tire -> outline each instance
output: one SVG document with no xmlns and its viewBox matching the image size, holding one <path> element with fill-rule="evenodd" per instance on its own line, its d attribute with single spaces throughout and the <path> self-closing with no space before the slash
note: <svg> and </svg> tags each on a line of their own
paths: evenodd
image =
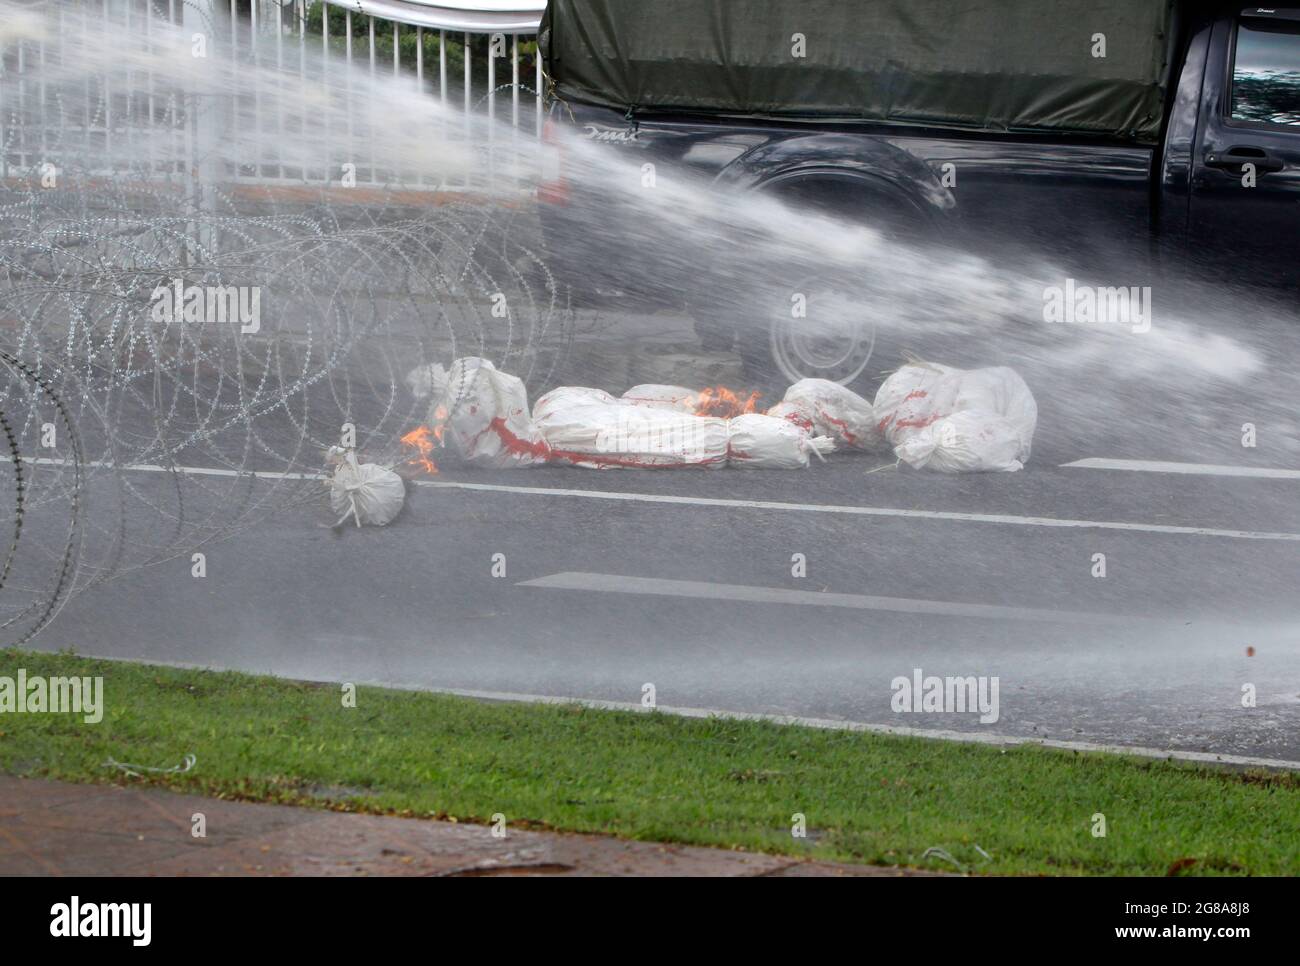
<svg viewBox="0 0 1300 966">
<path fill-rule="evenodd" d="M 820 378 L 847 385 L 860 378 L 874 357 L 879 364 L 881 351 L 872 310 L 872 286 L 866 276 L 806 264 L 792 266 L 786 283 L 765 290 L 783 292 L 782 298 L 765 297 L 767 304 L 756 307 L 755 318 L 767 320 L 763 334 L 740 328 L 740 353 L 749 377 L 792 382 L 805 378 Z M 770 189 L 793 208 L 818 212 L 851 222 L 860 222 L 881 231 L 887 239 L 914 240 L 924 233 L 920 214 L 880 197 L 853 180 L 841 178 L 808 178 L 781 184 Z"/>
<path fill-rule="evenodd" d="M 869 315 L 863 313 L 852 284 L 816 273 L 801 279 L 791 288 L 791 303 L 773 306 L 768 327 L 767 351 L 772 369 L 789 384 L 807 378 L 822 378 L 848 386 L 862 374 L 872 357 L 876 343 L 876 328 Z"/>
</svg>

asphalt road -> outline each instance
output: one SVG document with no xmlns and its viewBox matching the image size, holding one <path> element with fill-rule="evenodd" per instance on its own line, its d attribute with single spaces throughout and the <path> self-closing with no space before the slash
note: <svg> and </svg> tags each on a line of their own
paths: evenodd
<svg viewBox="0 0 1300 966">
<path fill-rule="evenodd" d="M 637 702 L 652 683 L 658 705 L 805 716 L 928 729 L 1121 744 L 1300 761 L 1300 522 L 1299 479 L 1069 467 L 1077 459 L 1133 456 L 1132 446 L 1065 439 L 1051 432 L 1049 407 L 1034 460 L 1022 473 L 950 477 L 889 466 L 885 458 L 844 453 L 806 471 L 601 472 L 557 468 L 485 473 L 447 463 L 432 485 L 411 486 L 404 513 L 387 529 L 334 529 L 325 502 L 286 508 L 207 547 L 207 575 L 194 579 L 188 555 L 125 575 L 76 596 L 33 646 L 331 680 Z M 896 713 L 891 681 L 927 675 L 998 678 L 997 721 L 969 711 Z M 165 505 L 170 484 L 162 474 L 138 473 L 127 528 L 156 527 L 148 501 Z M 202 517 L 202 502 L 244 482 L 215 479 L 190 499 L 188 511 Z M 1092 575 L 1097 553 L 1106 554 L 1106 577 Z M 805 555 L 806 576 L 793 575 L 794 554 Z M 1171 443 L 1149 456 L 1177 459 Z M 1242 706 L 1247 685 L 1255 688 L 1255 706 Z"/>
</svg>

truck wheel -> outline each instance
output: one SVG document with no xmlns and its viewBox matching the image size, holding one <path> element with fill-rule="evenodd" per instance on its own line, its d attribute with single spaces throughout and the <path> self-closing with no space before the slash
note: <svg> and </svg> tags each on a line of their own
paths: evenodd
<svg viewBox="0 0 1300 966">
<path fill-rule="evenodd" d="M 740 331 L 740 351 L 748 371 L 768 373 L 792 382 L 804 378 L 821 378 L 847 385 L 862 375 L 874 353 L 878 359 L 883 350 L 878 343 L 876 327 L 871 316 L 871 281 L 867 276 L 805 263 L 790 273 L 794 283 L 780 288 L 788 294 L 774 299 L 762 311 L 767 313 L 766 339 L 742 325 Z M 793 209 L 822 213 L 850 224 L 859 223 L 882 233 L 886 239 L 908 241 L 922 237 L 924 230 L 919 213 L 882 197 L 852 178 L 824 176 L 801 178 L 774 185 L 770 190 Z"/>
<path fill-rule="evenodd" d="M 765 332 L 742 328 L 740 353 L 748 376 L 766 381 L 778 377 L 787 384 L 806 378 L 820 378 L 847 385 L 861 375 L 871 358 L 876 344 L 876 327 L 851 294 L 852 289 L 819 276 L 809 276 L 790 287 L 791 299 L 773 307 Z"/>
</svg>

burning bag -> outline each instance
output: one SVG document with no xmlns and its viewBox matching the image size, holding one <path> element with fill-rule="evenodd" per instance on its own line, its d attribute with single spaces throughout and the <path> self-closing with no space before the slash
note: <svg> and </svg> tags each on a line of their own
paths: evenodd
<svg viewBox="0 0 1300 966">
<path fill-rule="evenodd" d="M 707 387 L 698 391 L 676 386 L 648 384 L 636 386 L 626 391 L 620 401 L 628 405 L 662 409 L 699 415 L 729 418 L 755 412 L 760 393 L 752 392 L 747 396 L 741 396 L 724 386 Z"/>
<path fill-rule="evenodd" d="M 430 408 L 430 423 L 444 425 L 465 461 L 495 468 L 510 468 L 546 462 L 549 458 L 549 447 L 530 415 L 526 389 L 518 377 L 498 371 L 489 361 L 474 357 L 455 360 L 452 364 L 444 393 L 433 401 Z"/>
<path fill-rule="evenodd" d="M 1016 471 L 1028 460 L 1037 419 L 1036 401 L 1021 377 L 1007 366 L 967 371 L 931 363 L 915 363 L 900 368 L 881 385 L 874 402 L 877 426 L 900 460 L 918 468 L 928 466 L 943 472 Z"/>
<path fill-rule="evenodd" d="M 802 380 L 787 393 L 789 411 L 809 414 L 798 419 L 755 413 L 756 391 L 743 398 L 723 386 L 694 391 L 683 387 L 647 384 L 631 388 L 620 398 L 590 387 L 559 387 L 540 397 L 530 416 L 525 388 L 519 378 L 500 372 L 486 359 L 467 358 L 454 361 L 449 372 L 436 364 L 416 368 L 407 378 L 413 393 L 434 395 L 430 408 L 432 431 L 425 426 L 403 437 L 403 442 L 421 449 L 416 461 L 432 467 L 426 449 L 432 449 L 431 435 L 441 442 L 447 432 L 466 461 L 502 468 L 552 461 L 590 468 L 671 468 L 700 467 L 807 468 L 813 455 L 821 458 L 835 449 L 836 438 L 847 445 L 864 446 L 874 430 L 870 403 L 841 386 L 821 380 Z"/>
<path fill-rule="evenodd" d="M 835 441 L 828 436 L 813 437 L 799 426 L 786 419 L 760 414 L 746 414 L 726 421 L 728 438 L 727 464 L 734 467 L 786 469 L 807 468 L 810 464 L 810 456 L 814 454 L 820 459 L 834 450 Z"/>
<path fill-rule="evenodd" d="M 768 410 L 767 415 L 783 418 L 803 428 L 812 436 L 829 436 L 838 444 L 864 450 L 874 449 L 881 444 L 881 437 L 876 424 L 875 410 L 870 402 L 842 385 L 825 379 L 805 378 L 788 387 L 782 401 Z"/>
<path fill-rule="evenodd" d="M 358 527 L 365 525 L 383 526 L 395 518 L 403 507 L 405 492 L 403 480 L 395 472 L 373 463 L 359 464 L 354 451 L 331 447 L 329 460 L 337 465 L 328 483 L 331 508 L 336 513 L 342 514 L 335 526 L 341 525 L 351 516 Z"/>
</svg>

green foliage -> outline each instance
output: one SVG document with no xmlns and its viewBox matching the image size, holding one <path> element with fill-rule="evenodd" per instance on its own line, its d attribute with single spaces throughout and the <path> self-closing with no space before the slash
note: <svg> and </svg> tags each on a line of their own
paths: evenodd
<svg viewBox="0 0 1300 966">
<path fill-rule="evenodd" d="M 1020 747 L 1009 749 L 746 721 L 593 710 L 577 706 L 491 703 L 443 695 L 360 688 L 355 708 L 343 708 L 340 687 L 237 674 L 167 669 L 54 654 L 0 650 L 0 675 L 102 675 L 106 713 L 98 725 L 66 714 L 0 714 L 0 771 L 75 781 L 149 783 L 213 796 L 480 822 L 501 811 L 512 827 L 550 828 L 872 863 L 951 869 L 947 861 L 924 854 L 937 846 L 971 872 L 1162 875 L 1172 868 L 1191 874 L 1300 874 L 1300 776 L 1187 767 L 1168 762 Z M 198 759 L 193 771 L 133 779 L 103 765 L 106 760 L 170 767 L 189 753 Z M 793 814 L 806 815 L 808 837 L 791 837 Z M 1107 836 L 1092 835 L 1094 813 L 1106 815 Z"/>
</svg>

